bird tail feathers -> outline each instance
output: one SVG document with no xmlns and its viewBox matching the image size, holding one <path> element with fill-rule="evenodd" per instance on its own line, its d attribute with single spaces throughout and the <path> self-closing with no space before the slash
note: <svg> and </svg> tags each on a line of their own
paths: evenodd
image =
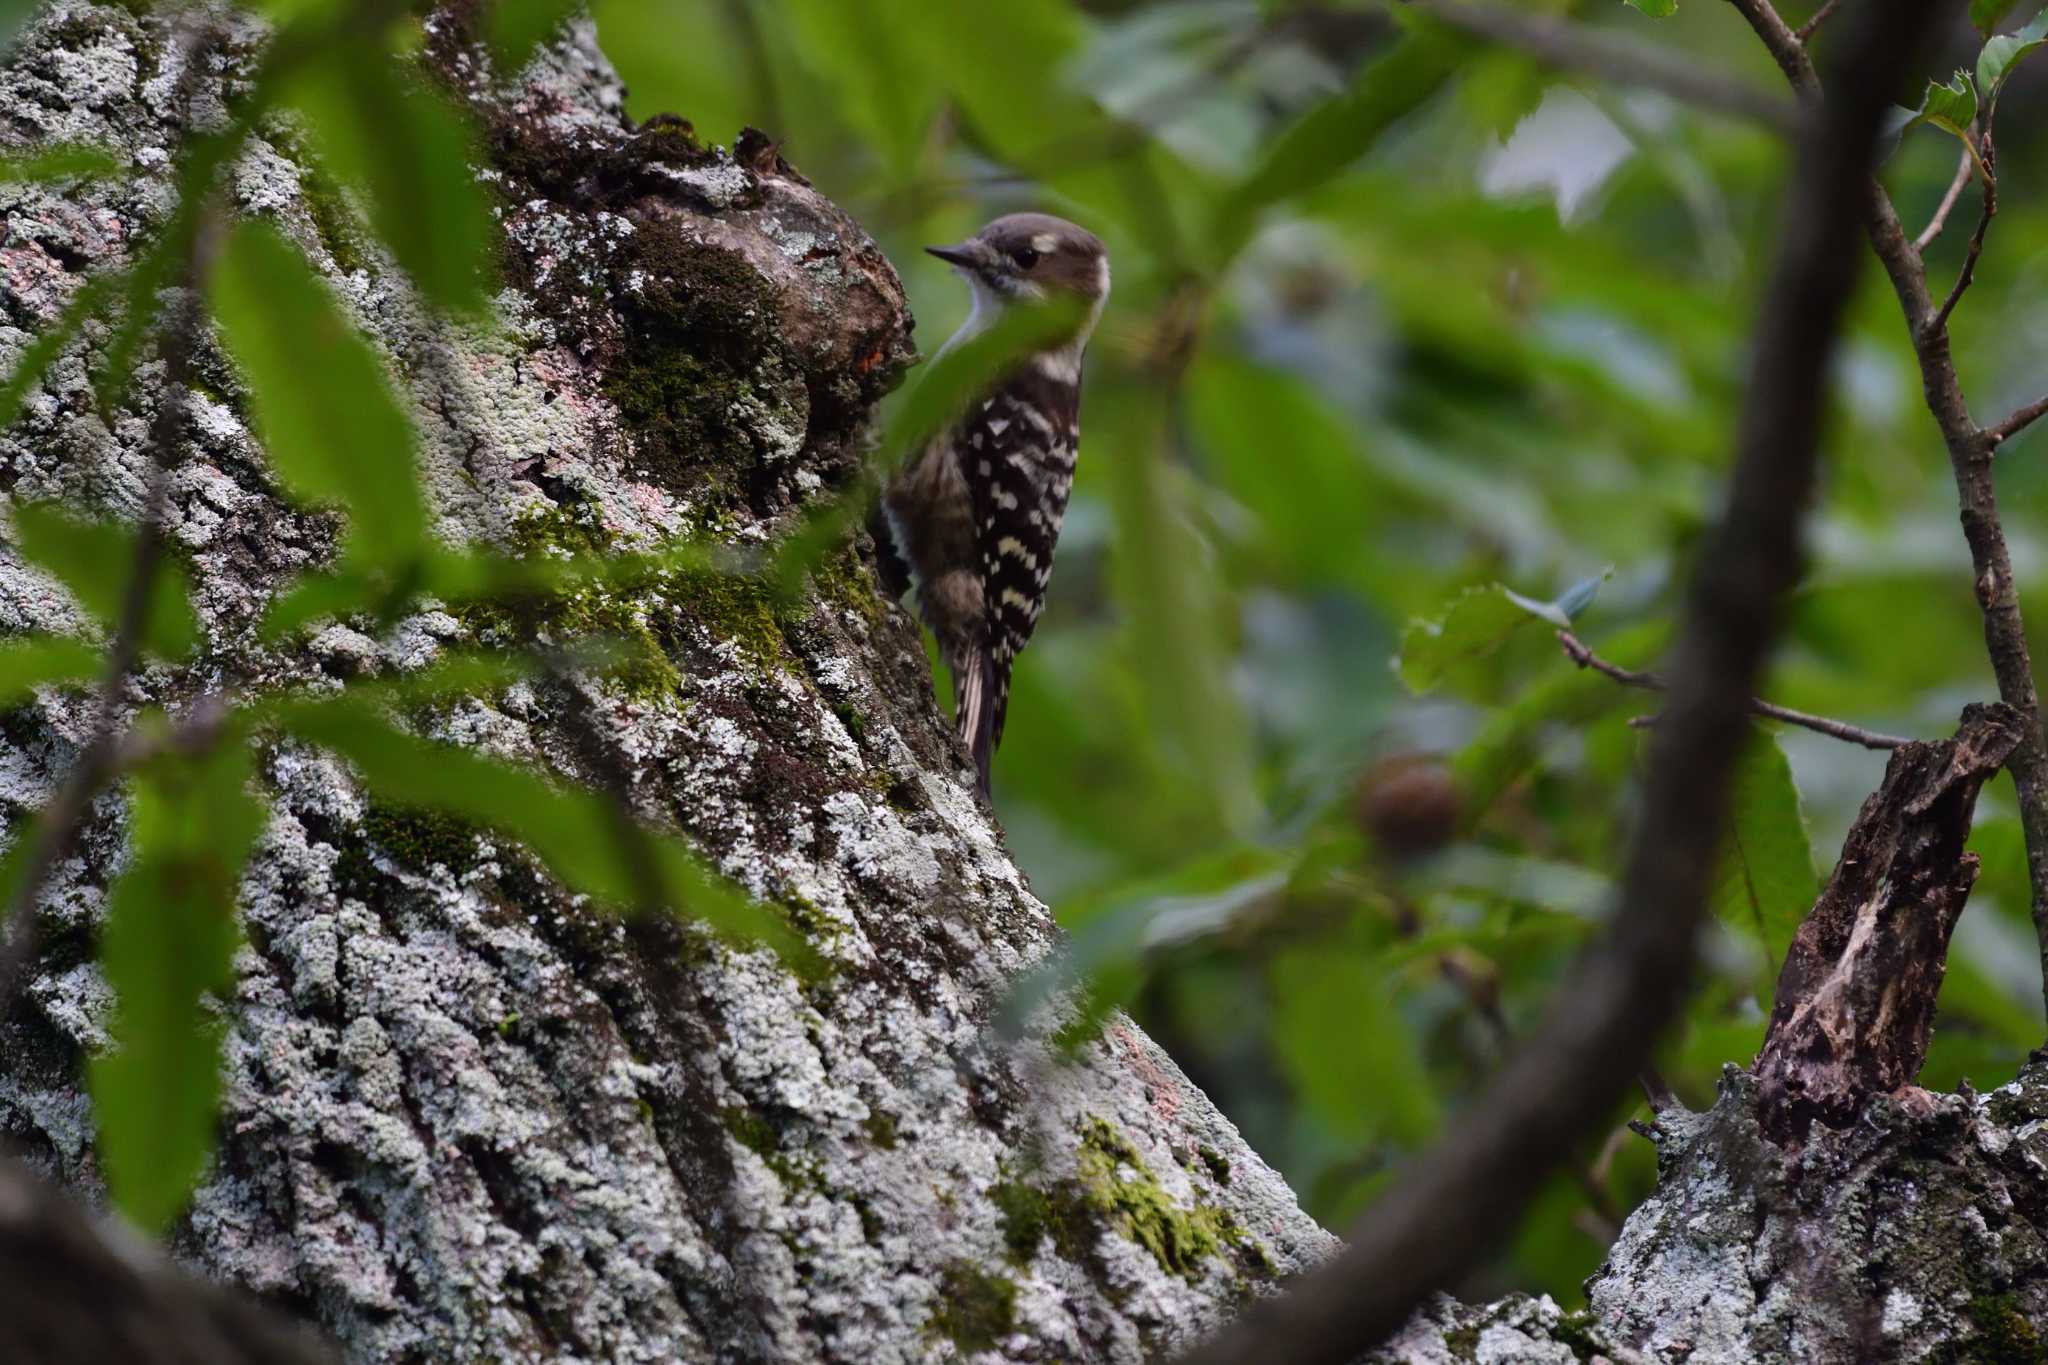
<svg viewBox="0 0 2048 1365">
<path fill-rule="evenodd" d="M 985 646 L 971 649 L 955 674 L 956 721 L 960 735 L 971 751 L 976 766 L 978 791 L 986 799 L 992 796 L 991 774 L 993 754 L 1002 723 L 1007 690 L 992 652 Z"/>
</svg>

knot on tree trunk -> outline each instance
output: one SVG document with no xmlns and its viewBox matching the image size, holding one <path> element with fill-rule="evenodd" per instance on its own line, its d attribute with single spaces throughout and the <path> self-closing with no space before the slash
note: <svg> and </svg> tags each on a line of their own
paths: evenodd
<svg viewBox="0 0 2048 1365">
<path fill-rule="evenodd" d="M 1763 1131 L 1782 1146 L 1802 1143 L 1814 1119 L 1836 1129 L 1850 1126 L 1870 1097 L 1896 1091 L 1913 1083 L 1925 1058 L 1950 935 L 1978 874 L 1978 859 L 1963 850 L 1978 793 L 2019 743 L 2025 722 L 2016 710 L 2001 703 L 1967 706 L 1954 739 L 1936 743 L 1910 743 L 1894 751 L 1881 786 L 1862 806 L 1827 885 L 1788 948 L 1764 1045 L 1756 1064 Z"/>
</svg>

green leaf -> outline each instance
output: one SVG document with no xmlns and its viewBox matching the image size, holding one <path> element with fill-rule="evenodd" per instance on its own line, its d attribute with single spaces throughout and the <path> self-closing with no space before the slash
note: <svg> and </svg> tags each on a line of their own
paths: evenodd
<svg viewBox="0 0 2048 1365">
<path fill-rule="evenodd" d="M 1536 762 L 1552 726 L 1581 725 L 1623 708 L 1639 709 L 1655 701 L 1649 694 L 1621 687 L 1604 677 L 1574 667 L 1560 655 L 1561 671 L 1536 684 L 1506 708 L 1494 711 L 1474 738 L 1454 757 L 1452 768 L 1467 826 L 1477 821 L 1498 798 Z M 1600 643 L 1598 653 L 1623 667 L 1637 668 L 1647 664 L 1664 644 L 1668 631 L 1661 623 L 1650 623 Z"/>
<path fill-rule="evenodd" d="M 1731 823 L 1722 849 L 1710 903 L 1722 921 L 1753 934 L 1764 948 L 1767 983 L 1773 983 L 1793 935 L 1816 899 L 1819 886 L 1799 795 L 1784 753 L 1772 735 L 1759 729 L 1752 735 L 1736 767 L 1730 801 Z M 1768 988 L 1759 1001 L 1768 1009 L 1770 1002 Z"/>
<path fill-rule="evenodd" d="M 500 70 L 508 74 L 516 73 L 530 60 L 535 49 L 548 40 L 574 15 L 583 8 L 583 0 L 498 0 L 491 13 L 491 46 Z"/>
<path fill-rule="evenodd" d="M 0 641 L 0 708 L 12 707 L 28 699 L 37 688 L 47 685 L 95 679 L 104 669 L 104 653 L 82 641 L 65 637 L 32 636 Z"/>
<path fill-rule="evenodd" d="M 24 557 L 58 577 L 109 634 L 117 629 L 137 559 L 137 528 L 111 523 L 87 522 L 53 504 L 21 503 L 13 509 L 15 541 Z M 149 607 L 139 642 L 145 652 L 173 658 L 188 654 L 199 640 L 199 631 L 182 566 L 160 557 L 153 577 Z"/>
<path fill-rule="evenodd" d="M 393 568 L 418 559 L 430 542 L 415 466 L 413 430 L 394 399 L 379 358 L 343 317 L 325 287 L 295 249 L 267 224 L 248 222 L 235 229 L 214 273 L 211 299 L 231 351 L 253 391 L 255 420 L 269 457 L 288 486 L 307 500 L 340 502 L 349 512 L 350 557 Z"/>
<path fill-rule="evenodd" d="M 207 1162 L 215 1140 L 220 1068 L 218 1025 L 207 1013 L 201 996 L 229 992 L 237 934 L 235 903 L 243 862 L 264 828 L 266 810 L 254 794 L 252 759 L 247 745 L 227 741 L 203 758 L 163 757 L 137 775 L 132 810 L 133 857 L 110 893 L 99 958 L 116 997 L 112 1048 L 93 1059 L 89 1071 L 101 1160 L 115 1205 L 152 1235 L 163 1230 L 183 1206 Z"/>
<path fill-rule="evenodd" d="M 1987 101 L 1995 102 L 2001 88 L 2019 62 L 2048 42 L 2048 9 L 2015 33 L 1989 38 L 1981 51 L 1976 70 L 1976 85 Z"/>
<path fill-rule="evenodd" d="M 1624 0 L 1628 5 L 1653 18 L 1668 18 L 1676 13 L 1678 7 L 1677 0 Z"/>
<path fill-rule="evenodd" d="M 571 887 L 616 906 L 636 905 L 643 899 L 631 866 L 633 857 L 648 853 L 666 908 L 695 917 L 724 932 L 775 948 L 794 965 L 804 965 L 809 951 L 780 920 L 703 867 L 697 856 L 675 837 L 645 829 L 629 851 L 620 811 L 604 796 L 590 791 L 556 786 L 530 770 L 464 750 L 423 740 L 394 728 L 375 705 L 360 696 L 317 701 L 285 700 L 270 704 L 262 713 L 296 736 L 345 757 L 377 797 L 403 805 L 435 809 L 491 828 L 526 845 Z"/>
<path fill-rule="evenodd" d="M 96 275 L 75 293 L 58 319 L 42 328 L 21 352 L 0 391 L 0 431 L 10 427 L 19 416 L 29 394 L 66 347 L 78 336 L 86 321 L 105 307 L 122 288 L 126 274 L 118 270 Z"/>
<path fill-rule="evenodd" d="M 1562 630 L 1572 626 L 1571 614 L 1562 602 L 1537 601 L 1495 583 L 1467 589 L 1455 597 L 1438 619 L 1413 619 L 1403 633 L 1396 669 L 1405 686 L 1420 696 L 1450 681 L 1464 666 L 1489 654 L 1527 622 L 1538 619 Z M 1582 608 L 1591 596 L 1583 582 L 1566 595 L 1577 604 L 1574 610 Z"/>
<path fill-rule="evenodd" d="M 952 97 L 982 141 L 994 153 L 1028 165 L 1077 139 L 1113 136 L 1109 123 L 1065 80 L 1065 69 L 1084 42 L 1087 30 L 1076 7 L 1062 0 L 1015 0 L 993 5 L 904 4 L 902 0 L 886 0 L 899 17 L 894 30 L 907 42 L 921 44 L 922 65 L 947 82 Z"/>
<path fill-rule="evenodd" d="M 1270 142 L 1261 160 L 1238 187 L 1223 198 L 1210 240 L 1217 261 L 1228 262 L 1250 239 L 1264 210 L 1284 199 L 1298 197 L 1334 178 L 1362 156 L 1387 129 L 1420 106 L 1440 89 L 1473 45 L 1434 22 L 1412 22 L 1411 31 L 1393 50 L 1366 65 L 1343 92 L 1314 106 Z"/>
<path fill-rule="evenodd" d="M 38 7 L 37 0 L 0 0 L 0 47 L 10 45 Z"/>
<path fill-rule="evenodd" d="M 1268 969 L 1274 1016 L 1271 1033 L 1282 1065 L 1306 1105 L 1341 1137 L 1356 1143 L 1385 1136 L 1411 1146 L 1427 1138 L 1437 1125 L 1436 1089 L 1423 1065 L 1416 1038 L 1394 1004 L 1395 980 L 1383 964 L 1363 953 L 1337 945 L 1322 944 L 1279 953 Z"/>
<path fill-rule="evenodd" d="M 1958 69 L 1946 85 L 1930 81 L 1920 107 L 1912 112 L 1901 133 L 1921 124 L 1937 127 L 1969 144 L 1969 128 L 1976 118 L 1978 110 L 1978 93 L 1968 72 Z"/>
<path fill-rule="evenodd" d="M 1969 10 L 1971 23 L 1982 33 L 1988 37 L 1996 27 L 2017 4 L 2017 0 L 1971 0 Z"/>
<path fill-rule="evenodd" d="M 86 143 L 59 143 L 24 153 L 0 155 L 0 181 L 46 181 L 107 178 L 121 174 L 125 167 L 121 157 L 107 149 Z"/>
<path fill-rule="evenodd" d="M 318 155 L 333 174 L 365 191 L 372 225 L 421 293 L 437 307 L 468 314 L 481 313 L 487 300 L 485 273 L 491 230 L 489 201 L 472 168 L 476 155 L 471 129 L 443 97 L 402 78 L 395 60 L 377 43 L 362 43 L 359 49 L 306 65 L 290 87 L 287 99 L 301 112 Z"/>
<path fill-rule="evenodd" d="M 915 35 L 905 32 L 925 20 L 926 9 L 898 0 L 789 0 L 783 7 L 784 23 L 806 62 L 834 90 L 836 106 L 868 143 L 883 153 L 894 176 L 911 180 L 926 146 L 927 131 L 945 95 L 936 78 L 949 68 L 914 59 Z"/>
</svg>

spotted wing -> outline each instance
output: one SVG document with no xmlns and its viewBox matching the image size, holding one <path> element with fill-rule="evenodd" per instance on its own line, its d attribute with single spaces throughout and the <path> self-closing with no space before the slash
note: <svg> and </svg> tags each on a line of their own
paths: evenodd
<svg viewBox="0 0 2048 1365">
<path fill-rule="evenodd" d="M 1033 370 L 1012 379 L 971 413 L 962 433 L 961 455 L 969 462 L 968 483 L 974 491 L 977 544 L 981 559 L 995 689 L 991 735 L 1000 740 L 1012 662 L 1030 640 L 1043 607 L 1057 543 L 1072 484 L 1078 435 L 1078 387 L 1047 378 Z"/>
</svg>

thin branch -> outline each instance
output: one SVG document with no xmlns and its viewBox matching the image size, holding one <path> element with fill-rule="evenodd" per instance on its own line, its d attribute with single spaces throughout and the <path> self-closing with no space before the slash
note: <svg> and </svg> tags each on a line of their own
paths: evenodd
<svg viewBox="0 0 2048 1365">
<path fill-rule="evenodd" d="M 1873 177 L 1866 188 L 1865 229 L 1872 249 L 1884 267 L 1898 299 L 1920 367 L 1926 404 L 1943 436 L 1958 493 L 1959 514 L 1970 553 L 1988 653 L 2002 699 L 2026 717 L 2021 741 L 2006 761 L 2017 791 L 2028 859 L 2031 909 L 2043 975 L 2044 1003 L 2048 1003 L 2048 738 L 2044 738 L 2027 636 L 1996 498 L 1992 455 L 1998 444 L 2041 414 L 2024 410 L 1988 432 L 1976 427 L 1957 374 L 1946 329 L 1927 325 L 1935 313 L 1922 258 L 1912 245 L 1885 190 Z M 1733 0 L 1799 90 L 1811 87 L 1811 65 L 1806 65 L 1808 86 L 1802 87 L 1797 63 L 1806 59 L 1802 46 L 1789 53 L 1782 41 L 1787 32 L 1766 0 Z"/>
<path fill-rule="evenodd" d="M 1803 728 L 1873 750 L 1893 750 L 1911 741 L 1905 738 L 1876 732 L 1833 719 L 1791 709 L 1752 696 L 1746 704 L 1751 713 Z M 1669 691 L 1669 683 L 1658 674 L 1624 668 L 1598 656 L 1571 631 L 1559 630 L 1556 635 L 1564 652 L 1578 666 L 1599 673 L 1624 686 L 1659 692 Z"/>
<path fill-rule="evenodd" d="M 1297 1282 L 1291 1293 L 1254 1303 L 1221 1334 L 1189 1355 L 1189 1365 L 1241 1365 L 1283 1359 L 1294 1365 L 1343 1365 L 1385 1339 L 1428 1293 L 1450 1286 L 1510 1230 L 1539 1187 L 1589 1133 L 1602 1126 L 1688 995 L 1711 875 L 1720 849 L 1734 759 L 1749 723 L 1746 707 L 1779 624 L 1782 597 L 1799 576 L 1799 529 L 1815 484 L 1827 378 L 1859 262 L 1852 245 L 1875 131 L 1891 90 L 1942 7 L 1919 0 L 1865 0 L 1850 11 L 1839 57 L 1850 78 L 1812 121 L 1782 207 L 1779 247 L 1756 333 L 1729 498 L 1691 584 L 1672 682 L 1670 720 L 1656 734 L 1619 906 L 1604 933 L 1576 962 L 1544 1022 L 1443 1140 L 1389 1185 L 1353 1230 L 1349 1250 Z"/>
<path fill-rule="evenodd" d="M 1817 12 L 1795 31 L 1795 37 L 1803 44 L 1807 43 L 1815 32 L 1831 17 L 1838 7 L 1840 0 L 1827 0 Z"/>
<path fill-rule="evenodd" d="M 118 1361 L 130 1365 L 340 1365 L 338 1354 L 282 1311 L 235 1290 L 207 1282 L 149 1246 L 116 1218 L 96 1215 L 15 1160 L 0 1160 L 0 1315 L 11 1361 Z"/>
<path fill-rule="evenodd" d="M 1799 97 L 1808 100 L 1818 99 L 1820 92 L 1819 77 L 1804 43 L 1796 32 L 1786 24 L 1769 0 L 1729 0 L 1733 6 L 1752 27 Z"/>
<path fill-rule="evenodd" d="M 1680 102 L 1790 132 L 1797 127 L 1798 111 L 1793 104 L 1743 81 L 1714 75 L 1695 64 L 1673 59 L 1664 50 L 1566 21 L 1532 17 L 1507 9 L 1455 0 L 1410 0 L 1419 9 L 1464 32 L 1516 49 L 1551 66 L 1623 85 L 1653 89 Z"/>
<path fill-rule="evenodd" d="M 1979 153 L 1983 182 L 1982 213 L 1969 243 L 1965 261 L 1951 290 L 1938 311 L 1927 325 L 1937 331 L 1945 330 L 1951 314 L 1973 281 L 1976 267 L 1982 252 L 1988 228 L 1997 210 L 1997 189 L 1994 146 L 1987 127 L 1982 138 Z"/>
<path fill-rule="evenodd" d="M 1976 158 L 1966 146 L 1959 154 L 1957 171 L 1930 221 L 1913 243 L 1916 250 L 1923 252 L 1936 240 L 1944 229 L 1949 216 L 1962 193 L 1973 177 L 1976 166 Z"/>
<path fill-rule="evenodd" d="M 1993 450 L 2022 431 L 2048 412 L 2048 396 L 2021 407 L 2001 422 L 1985 430 L 1984 437 Z"/>
</svg>

